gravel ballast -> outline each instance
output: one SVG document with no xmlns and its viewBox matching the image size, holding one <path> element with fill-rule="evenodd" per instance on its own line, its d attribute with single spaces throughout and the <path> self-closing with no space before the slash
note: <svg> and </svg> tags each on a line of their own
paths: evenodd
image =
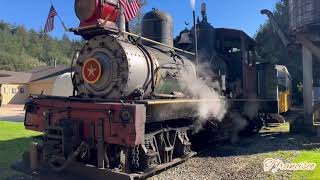
<svg viewBox="0 0 320 180">
<path fill-rule="evenodd" d="M 258 135 L 241 139 L 238 143 L 232 144 L 227 144 L 209 148 L 209 149 L 199 153 L 197 156 L 191 158 L 185 162 L 178 165 L 149 178 L 151 180 L 208 180 L 251 179 L 290 179 L 292 172 L 279 172 L 275 174 L 268 172 L 264 172 L 263 167 L 263 161 L 267 158 L 279 158 L 290 162 L 291 159 L 298 154 L 300 150 L 312 148 L 320 148 L 319 143 L 311 143 L 314 142 L 319 142 L 319 138 L 317 139 L 287 133 L 267 132 L 267 131 Z M 306 146 L 306 144 L 313 144 L 313 146 Z M 292 153 L 291 157 L 287 155 Z"/>
</svg>

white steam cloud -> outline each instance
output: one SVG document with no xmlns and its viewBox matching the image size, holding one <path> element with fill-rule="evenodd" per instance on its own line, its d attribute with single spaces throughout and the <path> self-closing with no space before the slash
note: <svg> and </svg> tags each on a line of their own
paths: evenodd
<svg viewBox="0 0 320 180">
<path fill-rule="evenodd" d="M 197 111 L 199 119 L 194 123 L 194 134 L 201 130 L 208 120 L 213 120 L 213 118 L 218 121 L 222 121 L 228 110 L 228 104 L 226 98 L 220 94 L 219 89 L 220 91 L 220 86 L 219 82 L 212 82 L 211 80 L 203 79 L 196 78 L 188 73 L 181 73 L 180 86 L 186 88 L 187 92 L 189 92 L 191 97 L 203 100 L 202 102 L 198 104 Z M 204 68 L 199 68 L 202 74 L 205 72 Z M 208 74 L 213 74 L 211 73 L 204 73 L 208 75 L 204 77 L 213 77 Z"/>
<path fill-rule="evenodd" d="M 194 11 L 195 10 L 196 0 L 190 0 L 191 7 Z"/>
<path fill-rule="evenodd" d="M 65 74 L 58 76 L 54 83 L 52 93 L 51 95 L 56 96 L 68 97 L 73 95 L 73 86 L 71 78 L 71 73 L 65 73 Z"/>
</svg>

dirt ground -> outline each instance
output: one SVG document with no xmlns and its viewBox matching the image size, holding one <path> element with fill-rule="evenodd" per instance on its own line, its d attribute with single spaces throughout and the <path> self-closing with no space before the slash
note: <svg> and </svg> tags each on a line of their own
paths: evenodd
<svg viewBox="0 0 320 180">
<path fill-rule="evenodd" d="M 320 138 L 289 133 L 289 123 L 283 124 L 274 124 L 264 128 L 259 134 L 250 137 L 242 138 L 236 143 L 229 143 L 214 145 L 207 150 L 198 153 L 198 155 L 188 160 L 165 171 L 159 173 L 148 179 L 153 180 L 201 180 L 248 179 L 292 179 L 292 172 L 279 172 L 275 174 L 268 172 L 264 172 L 263 167 L 263 161 L 267 158 L 279 158 L 290 162 L 294 157 L 298 156 L 300 152 L 305 150 L 320 149 Z M 8 106 L 0 108 L 0 120 L 13 121 L 23 121 L 24 115 L 23 106 Z M 33 178 L 19 175 L 9 178 L 9 180 L 33 180 Z M 290 121 L 296 117 L 289 114 L 286 120 Z"/>
<path fill-rule="evenodd" d="M 274 174 L 270 172 L 264 172 L 263 167 L 263 161 L 267 158 L 282 158 L 286 161 L 290 161 L 297 154 L 302 150 L 320 148 L 320 139 L 315 137 L 306 137 L 288 132 L 288 123 L 282 127 L 275 126 L 264 128 L 259 135 L 254 136 L 241 139 L 238 143 L 231 144 L 227 144 L 220 146 L 214 146 L 192 158 L 184 163 L 163 172 L 150 178 L 150 180 L 173 180 L 178 179 L 193 180 L 232 179 L 291 179 L 292 172 L 281 172 Z"/>
<path fill-rule="evenodd" d="M 22 122 L 24 120 L 24 116 L 25 112 L 24 109 L 24 105 L 5 105 L 0 107 L 0 121 L 5 121 L 18 122 Z"/>
</svg>

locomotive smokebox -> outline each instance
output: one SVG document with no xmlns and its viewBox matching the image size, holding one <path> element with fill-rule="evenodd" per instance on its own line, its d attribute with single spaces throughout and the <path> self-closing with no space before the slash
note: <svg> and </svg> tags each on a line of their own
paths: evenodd
<svg viewBox="0 0 320 180">
<path fill-rule="evenodd" d="M 172 17 L 168 14 L 157 9 L 154 9 L 144 15 L 142 23 L 142 36 L 153 40 L 170 46 L 173 46 L 173 22 Z M 149 46 L 154 46 L 155 44 L 148 42 L 144 41 L 143 44 Z"/>
</svg>

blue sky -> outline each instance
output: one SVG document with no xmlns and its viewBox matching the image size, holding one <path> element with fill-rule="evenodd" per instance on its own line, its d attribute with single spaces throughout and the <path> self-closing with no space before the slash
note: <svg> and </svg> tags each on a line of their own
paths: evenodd
<svg viewBox="0 0 320 180">
<path fill-rule="evenodd" d="M 267 18 L 260 14 L 260 10 L 265 8 L 273 10 L 276 2 L 280 0 L 206 0 L 207 4 L 209 22 L 216 27 L 234 28 L 243 30 L 251 36 L 253 36 L 261 24 L 265 22 Z M 50 6 L 49 0 L 14 1 L 8 1 L 2 0 L 0 7 L 0 19 L 17 25 L 21 24 L 27 27 L 28 29 L 33 28 L 37 31 L 44 26 Z M 143 9 L 144 12 L 151 10 L 151 8 L 155 8 L 163 10 L 171 14 L 174 19 L 175 29 L 175 35 L 185 28 L 185 21 L 192 23 L 192 9 L 189 0 L 148 0 L 148 6 Z M 77 27 L 79 22 L 75 16 L 73 6 L 75 0 L 52 0 L 57 11 L 68 27 Z M 62 27 L 57 18 L 55 23 L 56 29 L 52 32 L 50 34 L 57 37 L 61 37 L 64 32 Z M 196 4 L 198 15 L 200 15 L 200 8 L 201 0 L 198 0 Z M 66 33 L 72 37 L 73 37 L 72 33 Z"/>
</svg>

